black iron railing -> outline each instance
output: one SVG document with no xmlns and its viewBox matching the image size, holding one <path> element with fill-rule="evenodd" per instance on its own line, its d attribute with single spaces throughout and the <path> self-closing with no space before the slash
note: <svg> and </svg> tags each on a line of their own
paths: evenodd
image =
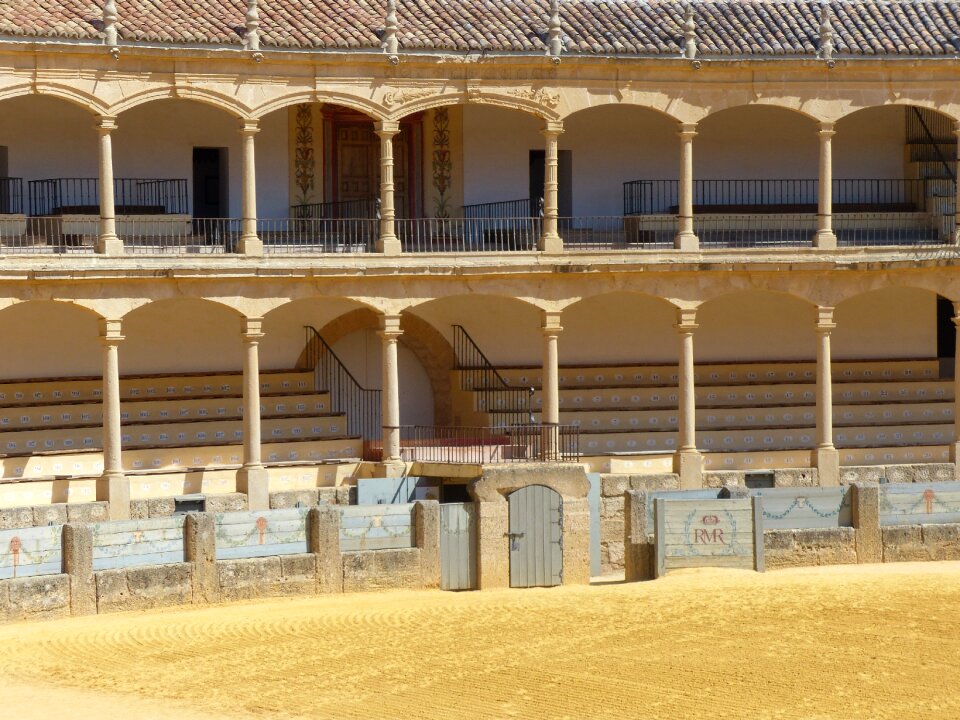
<svg viewBox="0 0 960 720">
<path fill-rule="evenodd" d="M 496 413 L 504 426 L 528 423 L 531 418 L 530 398 L 534 389 L 530 388 L 510 386 L 463 327 L 459 325 L 454 325 L 454 349 L 461 390 L 475 393 L 477 411 L 491 414 Z"/>
<path fill-rule="evenodd" d="M 379 212 L 380 202 L 379 198 L 322 203 L 312 203 L 293 205 L 290 209 L 292 218 L 301 219 L 330 220 L 345 219 L 372 219 L 379 218 Z"/>
<path fill-rule="evenodd" d="M 114 203 L 116 215 L 190 214 L 186 179 L 154 179 L 116 178 L 114 182 Z M 51 216 L 69 214 L 99 214 L 99 180 L 95 178 L 55 178 L 28 181 L 29 211 L 32 216 Z"/>
<path fill-rule="evenodd" d="M 543 198 L 521 198 L 521 199 L 466 205 L 462 206 L 463 217 L 467 219 L 488 219 L 493 218 L 502 219 L 532 217 L 542 217 Z"/>
<path fill-rule="evenodd" d="M 315 252 L 322 253 L 362 253 L 375 251 L 378 234 L 378 220 L 371 218 L 344 218 L 334 219 L 312 218 L 298 218 L 264 219 L 257 220 L 257 230 L 267 252 L 280 254 L 285 253 Z"/>
<path fill-rule="evenodd" d="M 23 214 L 23 183 L 21 178 L 0 178 L 0 214 Z"/>
<path fill-rule="evenodd" d="M 819 181 L 815 179 L 753 179 L 719 180 L 701 179 L 693 183 L 695 213 L 801 213 L 817 211 Z M 929 190 L 926 180 L 902 179 L 834 179 L 832 185 L 833 213 L 854 212 L 911 212 L 923 210 Z M 638 180 L 624 183 L 624 215 L 677 214 L 679 202 L 679 183 L 675 180 Z"/>
<path fill-rule="evenodd" d="M 315 390 L 330 393 L 331 412 L 345 414 L 349 436 L 362 438 L 364 442 L 364 459 L 375 459 L 371 453 L 379 452 L 382 424 L 381 390 L 363 388 L 313 326 L 305 326 L 306 352 L 307 367 L 315 371 Z"/>
<path fill-rule="evenodd" d="M 943 114 L 924 108 L 911 107 L 907 114 L 907 140 L 912 161 L 936 164 L 935 176 L 947 178 L 956 183 L 955 163 L 957 138 L 955 134 L 953 121 Z"/>
<path fill-rule="evenodd" d="M 541 220 L 531 217 L 510 218 L 445 218 L 397 219 L 395 228 L 404 252 L 517 252 L 537 250 L 541 227 Z"/>
<path fill-rule="evenodd" d="M 431 462 L 447 464 L 489 464 L 531 462 L 576 462 L 580 460 L 579 443 L 579 428 L 575 426 L 526 423 L 507 427 L 413 426 L 399 427 L 402 460 L 409 462 Z M 371 448 L 371 457 L 377 459 L 383 454 L 380 442 L 374 442 Z"/>
</svg>

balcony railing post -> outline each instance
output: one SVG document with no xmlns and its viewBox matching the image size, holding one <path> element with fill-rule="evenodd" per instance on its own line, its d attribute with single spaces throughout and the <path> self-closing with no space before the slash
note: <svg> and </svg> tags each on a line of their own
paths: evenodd
<svg viewBox="0 0 960 720">
<path fill-rule="evenodd" d="M 684 251 L 699 251 L 699 240 L 694 231 L 693 207 L 694 203 L 693 158 L 693 140 L 697 133 L 695 123 L 681 123 L 679 135 L 681 140 L 679 194 L 679 213 L 678 232 L 674 241 L 675 248 Z"/>
<path fill-rule="evenodd" d="M 400 131 L 398 121 L 380 121 L 375 124 L 375 131 L 381 140 L 380 163 L 381 182 L 380 187 L 380 230 L 377 251 L 387 255 L 399 255 L 402 251 L 401 244 L 396 234 L 395 211 L 393 139 Z"/>
<path fill-rule="evenodd" d="M 97 253 L 108 255 L 123 255 L 123 244 L 116 234 L 116 220 L 114 196 L 114 183 L 112 149 L 112 131 L 117 128 L 116 118 L 111 116 L 101 116 L 98 121 L 97 126 L 99 137 L 99 154 L 100 216 L 99 231 L 95 249 Z"/>
<path fill-rule="evenodd" d="M 256 256 L 263 256 L 263 245 L 257 233 L 256 174 L 255 147 L 255 137 L 259 130 L 259 124 L 257 120 L 242 120 L 240 129 L 242 140 L 242 223 L 239 252 L 245 255 Z"/>
<path fill-rule="evenodd" d="M 818 226 L 817 233 L 814 239 L 814 246 L 823 249 L 837 249 L 837 239 L 832 227 L 832 139 L 835 133 L 833 122 L 821 122 L 819 128 L 819 183 L 818 206 Z"/>
<path fill-rule="evenodd" d="M 558 221 L 559 215 L 558 196 L 559 180 L 558 165 L 559 151 L 558 147 L 559 137 L 563 130 L 563 125 L 561 121 L 550 120 L 546 122 L 542 133 L 545 139 L 544 198 L 542 233 L 540 239 L 540 250 L 545 253 L 557 254 L 563 252 L 563 242 L 559 234 Z"/>
</svg>

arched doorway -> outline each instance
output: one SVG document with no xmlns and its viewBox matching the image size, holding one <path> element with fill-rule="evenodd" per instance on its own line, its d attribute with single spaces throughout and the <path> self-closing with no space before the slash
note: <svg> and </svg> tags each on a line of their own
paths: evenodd
<svg viewBox="0 0 960 720">
<path fill-rule="evenodd" d="M 550 587 L 563 584 L 563 503 L 560 494 L 550 488 L 540 485 L 530 485 L 517 490 L 508 495 L 509 517 L 510 563 L 510 587 Z"/>
</svg>

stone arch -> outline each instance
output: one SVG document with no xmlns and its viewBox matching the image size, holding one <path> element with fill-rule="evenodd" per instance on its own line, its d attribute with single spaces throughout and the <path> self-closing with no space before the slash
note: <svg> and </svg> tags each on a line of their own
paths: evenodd
<svg viewBox="0 0 960 720">
<path fill-rule="evenodd" d="M 270 100 L 256 107 L 251 113 L 252 118 L 260 119 L 271 113 L 304 103 L 329 103 L 355 110 L 367 116 L 374 122 L 388 118 L 388 112 L 380 105 L 362 97 L 336 91 L 299 90 Z"/>
<path fill-rule="evenodd" d="M 15 302 L 0 310 L 0 331 L 4 335 L 7 352 L 0 355 L 0 380 L 51 377 L 99 376 L 101 369 L 101 355 L 99 341 L 101 315 L 89 307 L 70 301 L 53 299 L 33 299 Z"/>
<path fill-rule="evenodd" d="M 774 108 L 787 112 L 800 115 L 814 123 L 818 123 L 828 119 L 811 111 L 804 107 L 804 102 L 798 98 L 791 98 L 786 101 L 782 98 L 774 97 L 752 97 L 748 100 L 735 92 L 721 96 L 729 102 L 716 102 L 705 108 L 702 114 L 696 122 L 701 123 L 722 113 L 753 108 Z"/>
<path fill-rule="evenodd" d="M 238 100 L 222 93 L 194 86 L 179 87 L 175 86 L 149 89 L 132 95 L 120 101 L 109 108 L 111 114 L 118 115 L 133 108 L 155 101 L 167 99 L 180 99 L 197 101 L 218 108 L 239 119 L 249 119 L 253 117 L 248 107 Z"/>
<path fill-rule="evenodd" d="M 851 116 L 863 111 L 886 107 L 917 107 L 932 110 L 946 117 L 955 122 L 960 122 L 960 117 L 954 112 L 950 112 L 944 109 L 944 105 L 929 94 L 923 96 L 911 97 L 900 93 L 895 97 L 885 96 L 881 102 L 868 102 L 864 104 L 846 106 L 843 112 L 839 113 L 833 120 L 838 123 Z"/>
<path fill-rule="evenodd" d="M 50 96 L 65 100 L 84 109 L 94 115 L 109 115 L 107 107 L 101 100 L 94 95 L 69 86 L 46 82 L 41 82 L 34 86 L 28 83 L 0 88 L 0 101 L 14 98 L 34 95 L 41 96 Z"/>
<path fill-rule="evenodd" d="M 680 123 L 686 121 L 666 108 L 644 103 L 621 100 L 614 96 L 603 97 L 587 106 L 581 107 L 563 115 L 562 120 L 566 124 L 569 119 L 599 109 L 608 108 L 612 106 L 629 108 L 640 111 L 648 111 L 665 120 L 675 123 Z"/>
<path fill-rule="evenodd" d="M 453 348 L 443 335 L 422 319 L 410 313 L 402 313 L 401 318 L 401 328 L 403 332 L 398 342 L 411 351 L 426 371 L 433 392 L 434 408 L 434 424 L 439 425 L 449 425 L 452 418 L 451 375 L 456 363 Z M 379 315 L 368 308 L 364 307 L 353 310 L 330 321 L 317 331 L 331 347 L 339 340 L 359 330 L 371 330 L 380 328 Z M 297 369 L 307 369 L 307 359 L 310 354 L 310 344 L 318 342 L 313 338 L 304 349 L 297 361 Z"/>
<path fill-rule="evenodd" d="M 834 307 L 834 320 L 837 326 L 833 333 L 833 359 L 851 360 L 903 358 L 907 359 L 932 358 L 937 356 L 937 306 L 939 294 L 934 289 L 908 285 L 890 284 L 846 297 Z"/>
<path fill-rule="evenodd" d="M 473 104 L 494 106 L 526 113 L 543 120 L 557 120 L 561 117 L 555 109 L 560 100 L 559 95 L 550 95 L 548 90 L 543 90 L 546 104 L 513 96 L 481 91 L 474 93 L 441 94 L 414 100 L 400 105 L 389 112 L 389 119 L 398 120 L 411 114 L 444 107 Z"/>
<path fill-rule="evenodd" d="M 697 363 L 748 362 L 771 362 L 809 360 L 815 355 L 816 306 L 808 300 L 785 292 L 762 289 L 744 289 L 721 294 L 703 303 L 697 310 L 696 321 L 699 326 L 694 335 L 694 355 Z"/>
</svg>

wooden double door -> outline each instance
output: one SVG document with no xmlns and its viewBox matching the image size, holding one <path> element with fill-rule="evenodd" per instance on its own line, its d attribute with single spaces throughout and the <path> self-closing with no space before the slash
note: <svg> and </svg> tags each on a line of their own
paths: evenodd
<svg viewBox="0 0 960 720">
<path fill-rule="evenodd" d="M 333 200 L 337 202 L 362 201 L 378 198 L 380 194 L 380 140 L 370 123 L 339 122 L 335 124 L 335 196 Z M 394 170 L 394 187 L 395 209 L 397 217 L 414 217 L 415 209 L 411 189 L 411 128 L 402 124 L 400 133 L 393 138 Z"/>
</svg>

